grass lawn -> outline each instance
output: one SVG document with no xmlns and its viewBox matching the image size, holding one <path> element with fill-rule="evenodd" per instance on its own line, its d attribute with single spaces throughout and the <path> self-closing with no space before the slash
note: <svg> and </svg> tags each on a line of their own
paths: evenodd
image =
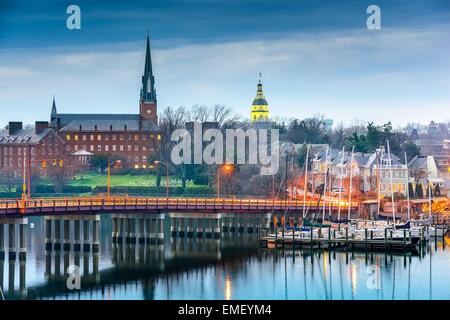
<svg viewBox="0 0 450 320">
<path fill-rule="evenodd" d="M 156 186 L 156 175 L 111 175 L 110 178 L 111 183 L 111 187 L 118 186 Z M 90 186 L 94 188 L 96 186 L 107 186 L 107 174 L 91 173 L 84 173 L 81 180 L 81 175 L 76 175 L 69 185 L 78 186 Z M 170 186 L 182 186 L 181 179 L 177 178 L 173 176 L 169 176 L 169 182 Z M 161 186 L 166 186 L 166 178 L 164 175 L 161 179 Z M 173 180 L 177 179 L 180 180 L 180 184 L 174 184 Z M 191 185 L 187 187 L 204 187 L 197 185 Z"/>
</svg>

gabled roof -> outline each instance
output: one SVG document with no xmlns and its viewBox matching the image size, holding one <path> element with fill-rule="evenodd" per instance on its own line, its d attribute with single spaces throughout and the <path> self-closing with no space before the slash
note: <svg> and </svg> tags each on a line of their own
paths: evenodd
<svg viewBox="0 0 450 320">
<path fill-rule="evenodd" d="M 36 144 L 40 142 L 51 130 L 51 129 L 46 128 L 41 131 L 41 132 L 37 134 L 30 130 L 26 130 L 22 129 L 15 132 L 14 135 L 8 135 L 0 136 L 0 144 Z"/>
<path fill-rule="evenodd" d="M 140 114 L 56 114 L 55 118 L 52 123 L 52 125 L 56 125 L 57 118 L 61 122 L 59 123 L 61 127 L 63 127 L 74 121 L 94 120 L 98 121 L 105 120 L 116 120 L 120 121 L 129 120 L 136 120 L 140 119 Z"/>
</svg>

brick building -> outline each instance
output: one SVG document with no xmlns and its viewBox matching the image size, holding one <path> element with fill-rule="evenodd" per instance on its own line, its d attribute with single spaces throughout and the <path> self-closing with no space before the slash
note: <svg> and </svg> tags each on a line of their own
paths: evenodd
<svg viewBox="0 0 450 320">
<path fill-rule="evenodd" d="M 15 175 L 20 176 L 22 175 L 24 164 L 32 168 L 37 167 L 41 174 L 45 174 L 42 164 L 42 160 L 62 159 L 64 156 L 64 142 L 54 131 L 50 129 L 47 121 L 36 121 L 34 129 L 23 129 L 22 122 L 9 122 L 7 134 L 0 136 L 0 169 L 10 169 L 14 171 Z"/>
<path fill-rule="evenodd" d="M 142 84 L 140 93 L 139 108 L 139 114 L 72 114 L 58 113 L 54 99 L 51 111 L 50 127 L 55 130 L 65 143 L 65 152 L 74 156 L 80 151 L 86 151 L 94 154 L 105 153 L 124 161 L 124 166 L 135 168 L 146 168 L 148 164 L 148 157 L 154 150 L 154 146 L 161 138 L 157 115 L 157 104 L 154 75 L 153 77 L 149 39 L 147 35 L 147 42 L 144 73 L 142 77 Z"/>
</svg>

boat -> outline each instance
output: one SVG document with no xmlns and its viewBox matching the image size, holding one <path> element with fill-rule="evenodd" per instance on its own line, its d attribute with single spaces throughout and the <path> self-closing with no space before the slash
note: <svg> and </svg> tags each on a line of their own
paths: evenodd
<svg viewBox="0 0 450 320">
<path fill-rule="evenodd" d="M 309 227 L 314 227 L 327 228 L 331 228 L 331 224 L 323 224 L 310 222 L 309 220 L 305 219 L 303 221 L 303 225 Z"/>
</svg>

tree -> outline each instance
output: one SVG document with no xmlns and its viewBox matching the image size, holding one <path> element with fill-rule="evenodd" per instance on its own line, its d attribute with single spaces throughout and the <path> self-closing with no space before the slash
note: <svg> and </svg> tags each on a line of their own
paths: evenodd
<svg viewBox="0 0 450 320">
<path fill-rule="evenodd" d="M 91 163 L 94 168 L 99 168 L 100 170 L 100 172 L 102 172 L 108 167 L 109 159 L 111 155 L 110 153 L 106 154 L 100 153 L 96 154 L 95 154 L 92 156 Z"/>
<path fill-rule="evenodd" d="M 79 172 L 80 168 L 80 164 L 75 160 L 71 158 L 66 158 L 63 166 L 54 165 L 47 166 L 47 175 L 52 181 L 55 187 L 55 191 L 60 194 L 63 190 L 63 187 L 72 179 L 75 174 Z"/>
<path fill-rule="evenodd" d="M 317 115 L 316 116 L 302 120 L 295 119 L 291 121 L 288 127 L 287 140 L 293 143 L 324 143 L 330 140 L 326 135 L 326 125 L 323 120 L 323 116 Z"/>
<path fill-rule="evenodd" d="M 408 159 L 410 160 L 414 158 L 415 156 L 420 155 L 420 150 L 418 146 L 415 143 L 411 142 L 405 142 L 404 144 L 403 142 L 402 148 L 403 152 L 406 152 L 407 156 Z"/>
<path fill-rule="evenodd" d="M 5 188 L 7 192 L 12 192 L 15 186 L 16 187 L 20 182 L 19 176 L 17 172 L 17 171 L 10 167 L 5 167 L 0 170 L 0 184 Z"/>
</svg>

